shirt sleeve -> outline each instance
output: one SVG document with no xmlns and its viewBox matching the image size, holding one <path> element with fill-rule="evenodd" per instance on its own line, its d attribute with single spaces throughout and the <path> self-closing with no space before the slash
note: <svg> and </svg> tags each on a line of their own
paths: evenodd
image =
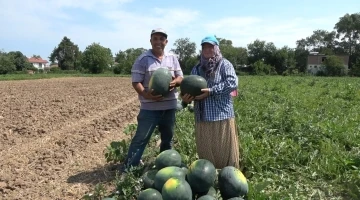
<svg viewBox="0 0 360 200">
<path fill-rule="evenodd" d="M 179 77 L 177 76 L 183 77 L 183 72 L 181 68 L 180 64 L 177 58 L 174 56 L 173 60 L 174 64 L 174 73 L 175 77 Z"/>
<path fill-rule="evenodd" d="M 132 78 L 132 82 L 143 82 L 145 76 L 146 70 L 146 66 L 144 62 L 145 59 L 141 59 L 145 57 L 142 56 L 138 58 L 137 58 L 135 62 L 132 67 L 131 72 Z"/>
<path fill-rule="evenodd" d="M 236 74 L 235 70 L 232 64 L 228 61 L 224 61 L 220 69 L 221 77 L 222 81 L 211 88 L 210 89 L 210 96 L 224 94 L 230 94 L 233 90 L 237 89 L 238 85 L 238 78 Z"/>
</svg>

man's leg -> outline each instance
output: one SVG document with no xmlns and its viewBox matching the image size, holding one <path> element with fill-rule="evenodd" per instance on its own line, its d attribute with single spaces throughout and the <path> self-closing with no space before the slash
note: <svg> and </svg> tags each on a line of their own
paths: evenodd
<svg viewBox="0 0 360 200">
<path fill-rule="evenodd" d="M 172 148 L 172 141 L 174 133 L 175 119 L 175 115 L 176 109 L 174 109 L 170 110 L 162 111 L 162 115 L 159 124 L 159 129 L 161 140 L 160 148 L 160 152 L 167 150 Z"/>
<path fill-rule="evenodd" d="M 138 123 L 136 132 L 130 144 L 127 157 L 124 162 L 125 168 L 129 168 L 131 166 L 138 166 L 146 146 L 148 143 L 155 128 L 158 123 L 159 119 L 159 111 L 144 110 L 140 110 L 140 112 L 137 118 Z"/>
</svg>

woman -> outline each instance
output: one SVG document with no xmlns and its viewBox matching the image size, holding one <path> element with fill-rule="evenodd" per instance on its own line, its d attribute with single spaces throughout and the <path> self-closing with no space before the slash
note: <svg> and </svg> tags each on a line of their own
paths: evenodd
<svg viewBox="0 0 360 200">
<path fill-rule="evenodd" d="M 193 68 L 191 74 L 200 75 L 207 81 L 208 88 L 202 90 L 203 94 L 193 97 L 188 94 L 181 96 L 182 100 L 186 103 L 191 103 L 194 99 L 195 127 L 195 132 L 197 151 L 199 158 L 211 161 L 218 170 L 226 166 L 233 166 L 239 168 L 239 147 L 232 96 L 231 93 L 238 88 L 238 80 L 233 65 L 227 59 L 223 58 L 219 48 L 219 41 L 213 36 L 206 36 L 201 43 L 202 49 L 200 63 Z"/>
</svg>

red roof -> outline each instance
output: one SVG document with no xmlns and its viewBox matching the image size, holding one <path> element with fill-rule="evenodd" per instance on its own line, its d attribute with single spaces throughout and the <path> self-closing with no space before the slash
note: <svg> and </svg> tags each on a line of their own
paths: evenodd
<svg viewBox="0 0 360 200">
<path fill-rule="evenodd" d="M 28 61 L 31 63 L 48 63 L 48 61 L 47 60 L 43 60 L 40 56 L 40 58 L 32 57 L 27 59 L 29 60 Z"/>
</svg>

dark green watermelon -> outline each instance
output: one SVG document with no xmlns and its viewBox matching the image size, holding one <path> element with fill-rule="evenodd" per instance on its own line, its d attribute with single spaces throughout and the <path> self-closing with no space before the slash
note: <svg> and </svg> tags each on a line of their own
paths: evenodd
<svg viewBox="0 0 360 200">
<path fill-rule="evenodd" d="M 197 96 L 203 93 L 201 90 L 207 88 L 207 82 L 203 77 L 196 75 L 190 75 L 185 77 L 184 77 L 180 85 L 181 96 L 182 95 L 188 94 L 192 96 Z"/>
<path fill-rule="evenodd" d="M 191 188 L 189 184 L 184 180 L 186 179 L 178 178 L 169 178 L 165 183 L 161 191 L 163 198 L 163 200 L 192 200 L 193 198 L 193 196 Z"/>
<path fill-rule="evenodd" d="M 170 87 L 170 83 L 172 80 L 172 75 L 168 68 L 163 67 L 155 70 L 152 74 L 149 82 L 149 86 L 148 86 L 150 90 L 153 90 L 153 95 L 160 95 L 164 96 L 168 94 L 169 92 Z"/>
<path fill-rule="evenodd" d="M 189 183 L 191 187 L 194 192 L 199 193 L 208 192 L 209 190 L 213 185 L 216 178 L 216 169 L 213 164 L 209 161 L 205 159 L 198 159 L 191 164 L 186 175 L 187 180 Z"/>
<path fill-rule="evenodd" d="M 158 155 L 155 160 L 155 167 L 159 170 L 166 167 L 171 166 L 173 166 L 180 167 L 182 163 L 181 156 L 177 151 L 173 149 L 169 149 L 164 151 L 159 154 Z"/>
<path fill-rule="evenodd" d="M 232 166 L 227 166 L 222 169 L 219 173 L 218 178 L 218 184 L 221 196 L 225 199 L 227 199 L 235 197 L 239 197 L 243 196 L 247 194 L 249 189 L 248 186 L 247 180 L 246 178 L 240 170 Z"/>
<path fill-rule="evenodd" d="M 186 174 L 185 174 L 184 170 L 179 167 L 173 166 L 168 166 L 170 167 L 166 167 L 158 171 L 155 176 L 154 183 L 154 188 L 158 190 L 159 191 L 161 191 L 164 184 L 167 180 L 173 177 L 186 180 L 185 179 Z"/>
<path fill-rule="evenodd" d="M 139 194 L 137 198 L 137 200 L 163 200 L 162 196 L 160 192 L 152 188 L 147 188 L 149 189 L 142 190 Z"/>
</svg>

